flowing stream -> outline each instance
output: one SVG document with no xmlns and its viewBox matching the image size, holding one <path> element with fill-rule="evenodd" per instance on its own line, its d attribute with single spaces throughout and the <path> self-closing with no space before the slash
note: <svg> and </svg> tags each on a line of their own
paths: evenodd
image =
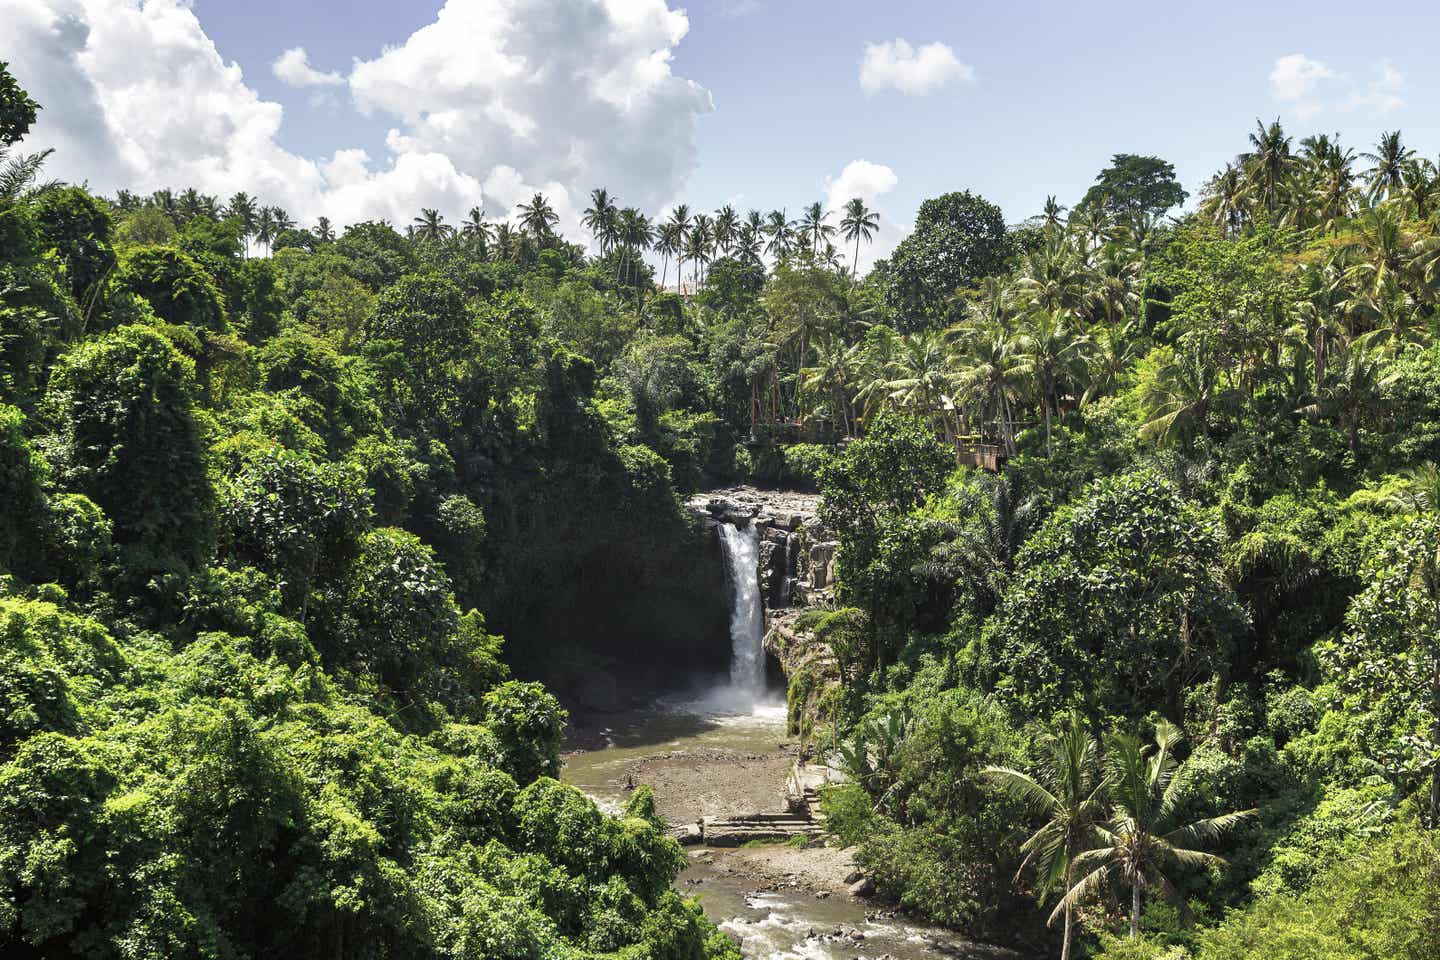
<svg viewBox="0 0 1440 960">
<path fill-rule="evenodd" d="M 751 795 L 743 801 L 754 809 L 768 798 L 772 812 L 781 806 L 783 772 L 790 756 L 778 746 L 787 740 L 783 705 L 761 706 L 748 710 L 732 709 L 727 697 L 697 700 L 658 700 L 652 707 L 610 717 L 601 729 L 584 731 L 583 746 L 566 753 L 562 777 L 596 799 L 605 808 L 615 813 L 623 807 L 631 780 L 653 783 L 659 796 L 678 791 L 688 803 L 718 802 L 746 789 L 736 779 L 748 782 Z M 740 942 L 745 960 L 935 960 L 939 959 L 994 960 L 1005 952 L 966 942 L 948 932 L 888 914 L 883 905 L 850 897 L 840 890 L 823 897 L 803 887 L 756 875 L 744 858 L 755 851 L 688 847 L 690 864 L 676 881 L 680 893 L 698 898 L 708 917 Z M 798 851 L 797 874 L 804 874 L 806 855 L 824 856 L 828 851 Z M 699 767 L 701 787 L 685 774 Z M 761 765 L 761 757 L 779 758 L 777 764 Z M 717 754 L 735 758 L 732 762 L 716 761 Z M 762 775 L 775 782 L 757 783 Z"/>
<path fill-rule="evenodd" d="M 738 699 L 751 704 L 758 702 L 764 692 L 765 674 L 765 657 L 763 648 L 764 612 L 759 577 L 759 532 L 754 523 L 748 523 L 743 527 L 722 522 L 718 529 L 728 568 L 728 577 L 732 590 L 732 606 L 730 622 L 732 653 L 730 672 L 732 688 Z"/>
</svg>

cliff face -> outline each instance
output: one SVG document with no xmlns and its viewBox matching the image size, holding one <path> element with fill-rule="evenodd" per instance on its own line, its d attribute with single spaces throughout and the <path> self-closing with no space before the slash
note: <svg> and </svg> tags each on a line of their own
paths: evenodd
<svg viewBox="0 0 1440 960">
<path fill-rule="evenodd" d="M 714 543 L 716 524 L 756 525 L 761 536 L 757 574 L 765 597 L 766 649 L 772 659 L 772 670 L 781 675 L 786 688 L 790 732 L 809 738 L 816 724 L 827 716 L 826 698 L 839 679 L 830 649 L 810 632 L 796 627 L 804 612 L 833 604 L 834 572 L 837 543 L 817 518 L 818 494 L 760 490 L 747 486 L 703 494 L 689 501 L 691 508 L 705 517 L 710 539 Z"/>
</svg>

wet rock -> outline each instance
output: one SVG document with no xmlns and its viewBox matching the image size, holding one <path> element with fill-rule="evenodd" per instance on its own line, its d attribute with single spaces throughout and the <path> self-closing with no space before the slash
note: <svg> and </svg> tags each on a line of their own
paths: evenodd
<svg viewBox="0 0 1440 960">
<path fill-rule="evenodd" d="M 863 873 L 858 870 L 853 870 L 845 877 L 844 882 L 848 885 L 853 884 L 864 878 Z"/>
<path fill-rule="evenodd" d="M 851 896 L 860 897 L 867 897 L 873 895 L 875 888 L 872 880 L 867 877 L 863 877 L 848 886 L 848 892 Z"/>
</svg>

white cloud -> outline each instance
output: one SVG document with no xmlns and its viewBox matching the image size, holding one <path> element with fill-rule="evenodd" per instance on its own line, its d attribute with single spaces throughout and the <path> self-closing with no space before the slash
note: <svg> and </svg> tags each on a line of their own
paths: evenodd
<svg viewBox="0 0 1440 960">
<path fill-rule="evenodd" d="M 1297 53 L 1280 57 L 1276 61 L 1269 77 L 1270 90 L 1273 97 L 1282 102 L 1298 101 L 1305 96 L 1321 81 L 1335 76 L 1333 70 L 1324 62 L 1312 59 L 1303 54 Z"/>
<path fill-rule="evenodd" d="M 826 197 L 826 208 L 832 212 L 832 223 L 838 227 L 844 206 L 850 199 L 858 197 L 879 213 L 879 228 L 871 244 L 861 244 L 859 252 L 859 269 L 862 274 L 871 267 L 875 260 L 887 256 L 904 234 L 901 225 L 893 220 L 880 204 L 879 198 L 895 189 L 898 183 L 898 177 L 891 167 L 862 159 L 849 162 L 837 176 L 826 176 L 822 184 Z M 853 245 L 836 239 L 847 260 L 855 254 Z"/>
<path fill-rule="evenodd" d="M 1404 107 L 1406 103 L 1400 95 L 1405 85 L 1405 77 L 1387 60 L 1382 60 L 1377 67 L 1378 77 L 1369 84 L 1364 92 L 1353 92 L 1335 108 L 1345 113 L 1360 110 L 1370 110 L 1380 113 L 1388 113 Z"/>
<path fill-rule="evenodd" d="M 307 54 L 303 47 L 294 47 L 285 51 L 272 64 L 272 70 L 275 76 L 288 85 L 294 87 L 339 86 L 345 84 L 345 78 L 338 72 L 326 72 L 318 71 L 309 64 Z"/>
<path fill-rule="evenodd" d="M 974 68 L 961 62 L 949 46 L 936 41 L 916 48 L 903 38 L 891 41 L 866 45 L 860 68 L 860 85 L 868 95 L 890 88 L 908 94 L 924 94 L 932 92 L 952 81 L 973 82 L 975 78 Z"/>
<path fill-rule="evenodd" d="M 654 210 L 679 194 L 695 163 L 694 132 L 699 117 L 713 107 L 707 90 L 671 73 L 671 52 L 688 30 L 688 19 L 661 0 L 447 0 L 434 21 L 370 61 L 357 62 L 347 81 L 357 108 L 393 117 L 384 157 L 373 158 L 342 143 L 330 157 L 300 157 L 277 144 L 284 108 L 260 98 L 211 42 L 187 0 L 0 0 L 11 70 L 45 108 L 24 149 L 58 147 L 46 172 L 106 191 L 190 186 L 223 196 L 244 189 L 307 220 L 323 214 L 340 223 L 378 216 L 406 223 L 423 206 L 437 207 L 453 220 L 485 198 L 490 215 L 505 214 L 536 190 L 545 192 L 571 232 L 578 228 L 576 203 L 592 186 L 606 185 L 625 202 Z M 314 70 L 299 49 L 284 54 L 273 67 L 286 82 L 332 77 Z"/>
<path fill-rule="evenodd" d="M 1375 78 L 1362 84 L 1349 75 L 1335 72 L 1328 64 L 1297 53 L 1278 58 L 1269 77 L 1270 91 L 1273 98 L 1288 105 L 1289 109 L 1303 121 L 1328 112 L 1351 112 L 1364 111 L 1388 113 L 1406 106 L 1401 94 L 1406 80 L 1388 59 L 1377 64 Z"/>
</svg>

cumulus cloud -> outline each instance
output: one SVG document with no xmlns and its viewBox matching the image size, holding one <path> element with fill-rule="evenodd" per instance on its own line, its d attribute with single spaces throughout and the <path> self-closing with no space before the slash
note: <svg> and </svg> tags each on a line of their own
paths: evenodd
<svg viewBox="0 0 1440 960">
<path fill-rule="evenodd" d="M 307 219 L 323 214 L 340 223 L 379 216 L 406 223 L 421 206 L 436 207 L 454 219 L 485 198 L 490 214 L 506 213 L 536 190 L 545 192 L 572 231 L 578 222 L 575 201 L 593 186 L 606 185 L 626 203 L 654 209 L 677 196 L 695 163 L 693 134 L 699 117 L 713 107 L 707 90 L 671 72 L 671 51 L 688 31 L 688 19 L 661 0 L 447 0 L 433 22 L 371 60 L 358 62 L 345 81 L 357 108 L 393 119 L 384 156 L 375 159 L 343 142 L 330 157 L 300 157 L 277 144 L 284 108 L 259 97 L 209 39 L 187 0 L 0 0 L 12 71 L 46 108 L 24 148 L 58 147 L 47 172 L 105 190 L 192 186 L 220 195 L 244 189 Z M 286 82 L 335 87 L 334 75 L 316 71 L 299 48 L 283 53 L 271 68 Z"/>
<path fill-rule="evenodd" d="M 1272 97 L 1283 102 L 1298 101 L 1311 91 L 1319 81 L 1335 76 L 1333 70 L 1324 62 L 1312 59 L 1303 54 L 1297 53 L 1278 58 L 1270 74 L 1269 80 Z"/>
<path fill-rule="evenodd" d="M 974 68 L 961 62 L 950 47 L 936 41 L 916 48 L 903 38 L 891 41 L 866 45 L 860 68 L 860 85 L 868 95 L 891 88 L 906 94 L 928 94 L 953 81 L 973 82 L 975 78 Z"/>
<path fill-rule="evenodd" d="M 307 53 L 303 47 L 294 47 L 285 51 L 272 64 L 272 73 L 287 85 L 298 88 L 324 86 L 339 86 L 345 84 L 345 78 L 337 71 L 324 72 L 317 70 L 309 64 Z"/>
<path fill-rule="evenodd" d="M 1324 62 L 1298 53 L 1284 56 L 1276 60 L 1269 77 L 1270 93 L 1274 99 L 1286 105 L 1300 120 L 1307 120 L 1324 113 L 1367 111 L 1379 113 L 1388 113 L 1406 106 L 1401 94 L 1406 79 L 1389 60 L 1382 60 L 1376 67 L 1373 79 L 1362 82 L 1347 74 L 1337 72 Z"/>
<path fill-rule="evenodd" d="M 853 198 L 859 198 L 879 213 L 879 227 L 872 243 L 861 245 L 859 253 L 859 269 L 862 273 L 870 268 L 876 259 L 888 256 L 903 234 L 902 226 L 889 215 L 880 202 L 880 198 L 894 190 L 898 183 L 898 177 L 891 167 L 864 159 L 857 159 L 848 163 L 838 175 L 825 177 L 821 184 L 826 196 L 826 207 L 833 212 L 832 223 L 838 225 L 845 204 Z M 847 258 L 854 255 L 854 246 L 837 240 Z"/>
</svg>

